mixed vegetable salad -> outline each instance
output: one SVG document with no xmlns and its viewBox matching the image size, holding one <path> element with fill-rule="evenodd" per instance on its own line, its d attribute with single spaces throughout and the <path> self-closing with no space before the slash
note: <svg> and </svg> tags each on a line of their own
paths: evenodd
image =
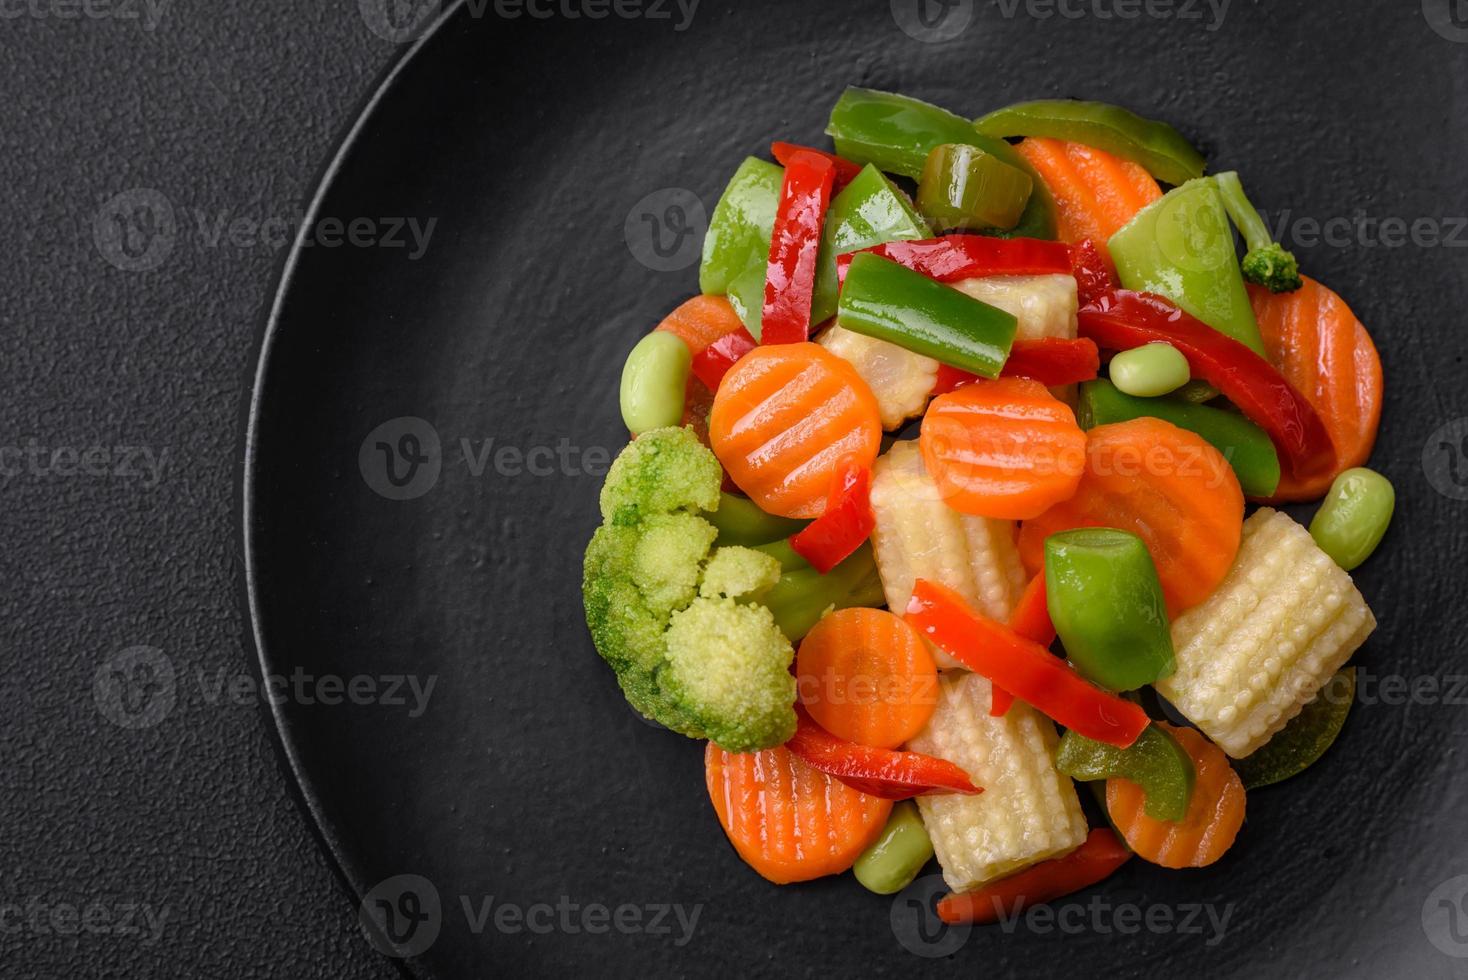
<svg viewBox="0 0 1468 980">
<path fill-rule="evenodd" d="M 744 861 L 771 882 L 788 883 L 848 871 L 875 893 L 900 891 L 935 854 L 952 893 L 938 907 L 946 922 L 981 921 L 1097 883 L 1133 856 L 1170 868 L 1208 866 L 1227 853 L 1244 821 L 1246 792 L 1297 774 L 1323 755 L 1344 723 L 1354 676 L 1347 662 L 1376 625 L 1350 574 L 1380 543 L 1395 505 L 1392 484 L 1367 468 L 1382 403 L 1382 368 L 1369 334 L 1335 292 L 1307 277 L 1268 232 L 1235 173 L 1205 174 L 1205 159 L 1172 127 L 1099 102 L 1029 101 L 971 120 L 903 96 L 850 88 L 830 114 L 834 153 L 781 142 L 739 166 L 711 218 L 696 295 L 635 346 L 622 372 L 621 413 L 634 438 L 613 464 L 600 497 L 603 522 L 585 553 L 584 604 L 594 643 L 639 713 L 706 744 L 707 789 L 719 822 Z M 1324 499 L 1308 530 L 1270 505 Z M 1092 783 L 1103 818 L 1090 828 L 1075 783 Z"/>
</svg>

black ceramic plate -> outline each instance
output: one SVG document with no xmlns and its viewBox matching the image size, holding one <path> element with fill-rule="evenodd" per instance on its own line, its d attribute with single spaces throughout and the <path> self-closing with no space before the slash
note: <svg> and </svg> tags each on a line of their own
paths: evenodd
<svg viewBox="0 0 1468 980">
<path fill-rule="evenodd" d="M 277 724 L 305 800 L 367 919 L 386 925 L 415 973 L 445 977 L 517 972 L 1018 975 L 1464 975 L 1467 779 L 1454 749 L 1465 727 L 1462 656 L 1466 422 L 1440 429 L 1468 412 L 1462 336 L 1464 232 L 1468 34 L 1444 3 L 1264 4 L 902 0 L 702 3 L 687 26 L 676 2 L 638 5 L 558 4 L 552 17 L 498 17 L 494 3 L 458 7 L 392 75 L 344 146 L 315 205 L 317 238 L 290 261 L 263 348 L 246 475 L 248 579 L 263 670 L 284 679 Z M 779 138 L 819 142 L 829 106 L 848 83 L 902 91 L 972 115 L 1020 98 L 1074 96 L 1115 101 L 1177 123 L 1219 169 L 1237 168 L 1313 274 L 1341 291 L 1377 336 L 1390 385 L 1376 463 L 1400 488 L 1399 518 L 1381 552 L 1357 577 L 1383 624 L 1358 658 L 1367 683 L 1339 744 L 1307 775 L 1253 795 L 1239 845 L 1213 869 L 1175 874 L 1134 862 L 1106 884 L 1061 905 L 1064 915 L 963 932 L 935 930 L 923 906 L 934 880 L 895 901 L 867 894 L 848 877 L 777 889 L 747 870 L 726 843 L 703 790 L 701 746 L 642 723 L 625 705 L 584 631 L 579 590 L 581 550 L 596 523 L 599 476 L 624 439 L 615 401 L 621 357 L 638 336 L 696 288 L 696 256 L 706 215 L 740 159 Z M 367 219 L 354 245 L 327 219 Z"/>
</svg>

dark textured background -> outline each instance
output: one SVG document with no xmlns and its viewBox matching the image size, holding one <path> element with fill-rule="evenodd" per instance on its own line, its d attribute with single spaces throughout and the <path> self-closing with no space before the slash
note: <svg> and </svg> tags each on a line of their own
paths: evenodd
<svg viewBox="0 0 1468 980">
<path fill-rule="evenodd" d="M 398 49 L 366 30 L 354 0 L 174 1 L 149 32 L 138 20 L 0 18 L 0 213 L 7 242 L 0 315 L 0 444 L 21 447 L 145 446 L 168 455 L 161 483 L 149 490 L 130 478 L 14 476 L 0 482 L 0 664 L 0 904 L 150 905 L 169 914 L 159 943 L 134 935 L 45 935 L 30 927 L 0 929 L 0 975 L 7 977 L 390 977 L 396 973 L 358 934 L 353 913 L 283 779 L 262 707 L 207 702 L 194 678 L 250 674 L 238 589 L 236 484 L 241 405 L 249 389 L 253 345 L 283 252 L 268 245 L 211 247 L 197 234 L 193 210 L 259 219 L 294 215 L 367 91 Z M 107 657 L 137 644 L 163 649 L 180 671 L 179 700 L 160 725 L 132 732 L 110 724 L 92 703 L 93 674 Z M 132 188 L 156 188 L 174 204 L 181 226 L 174 250 L 155 271 L 124 272 L 107 263 L 93 242 L 92 219 L 106 200 Z"/>
</svg>

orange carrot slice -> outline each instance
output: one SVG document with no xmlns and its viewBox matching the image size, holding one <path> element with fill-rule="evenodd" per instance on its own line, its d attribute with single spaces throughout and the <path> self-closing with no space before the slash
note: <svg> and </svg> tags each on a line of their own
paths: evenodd
<svg viewBox="0 0 1468 980">
<path fill-rule="evenodd" d="M 950 507 L 962 512 L 990 518 L 1016 520 L 1034 518 L 1074 493 L 1085 466 L 1086 435 L 1077 425 L 1073 411 L 1038 382 L 1020 378 L 1002 378 L 996 381 L 978 381 L 933 400 L 923 420 L 919 442 L 926 467 Z"/>
<path fill-rule="evenodd" d="M 727 298 L 723 296 L 698 295 L 686 301 L 669 314 L 655 330 L 670 332 L 684 340 L 695 357 L 714 342 L 742 327 L 742 322 Z"/>
<path fill-rule="evenodd" d="M 1087 435 L 1086 468 L 1075 495 L 1022 526 L 1019 540 L 1021 557 L 1032 574 L 1043 566 L 1045 539 L 1058 532 L 1083 527 L 1112 527 L 1135 533 L 1148 545 L 1172 617 L 1204 600 L 1216 589 L 1232 566 L 1240 544 L 1244 503 L 1239 481 L 1224 456 L 1199 436 L 1156 418 L 1146 417 L 1092 429 Z"/>
<path fill-rule="evenodd" d="M 1106 781 L 1107 807 L 1111 820 L 1133 851 L 1146 860 L 1170 868 L 1202 867 L 1216 862 L 1231 847 L 1244 820 L 1246 799 L 1242 781 L 1229 763 L 1224 752 L 1193 729 L 1155 723 L 1173 735 L 1195 763 L 1196 780 L 1187 812 L 1181 822 L 1158 820 L 1144 814 L 1145 793 L 1137 783 L 1118 778 Z"/>
<path fill-rule="evenodd" d="M 797 692 L 815 722 L 838 738 L 875 748 L 894 749 L 921 733 L 938 703 L 938 673 L 930 651 L 914 629 L 901 618 L 883 609 L 850 608 L 835 611 L 822 618 L 802 641 L 796 655 Z"/>
<path fill-rule="evenodd" d="M 1015 147 L 1040 175 L 1056 202 L 1058 233 L 1061 240 L 1075 244 L 1087 238 L 1104 243 L 1142 208 L 1161 197 L 1162 192 L 1156 181 L 1139 165 L 1086 145 L 1046 138 L 1029 137 Z"/>
<path fill-rule="evenodd" d="M 883 830 L 893 802 L 864 794 L 804 763 L 783 746 L 747 754 L 728 753 L 711 742 L 706 747 L 706 785 L 721 826 L 743 860 L 763 877 L 777 884 L 803 881 L 846 871 Z"/>
<path fill-rule="evenodd" d="M 1259 286 L 1249 286 L 1252 304 L 1269 359 L 1314 408 L 1329 432 L 1336 451 L 1337 468 L 1302 482 L 1286 472 L 1270 502 L 1297 502 L 1322 498 L 1340 471 L 1363 465 L 1370 455 L 1377 435 L 1383 401 L 1383 376 L 1381 362 L 1368 331 L 1337 294 L 1313 279 L 1302 277 L 1304 284 L 1297 292 L 1275 294 Z"/>
<path fill-rule="evenodd" d="M 878 455 L 882 430 L 877 402 L 864 380 L 848 362 L 810 342 L 759 347 L 747 354 L 727 372 L 716 395 L 710 419 L 710 444 L 734 483 L 767 513 L 790 518 L 814 518 L 822 515 L 838 462 L 847 454 L 855 454 L 858 463 L 869 468 Z"/>
</svg>

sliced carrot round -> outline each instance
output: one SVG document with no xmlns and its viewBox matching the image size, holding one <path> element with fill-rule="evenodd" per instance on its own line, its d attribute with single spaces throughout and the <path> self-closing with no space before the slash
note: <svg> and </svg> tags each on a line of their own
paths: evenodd
<svg viewBox="0 0 1468 980">
<path fill-rule="evenodd" d="M 1145 814 L 1145 792 L 1136 782 L 1118 778 L 1106 781 L 1107 810 L 1113 823 L 1134 852 L 1150 862 L 1172 869 L 1202 867 L 1216 862 L 1231 847 L 1245 818 L 1246 798 L 1242 781 L 1229 763 L 1225 753 L 1196 730 L 1155 723 L 1173 735 L 1195 763 L 1196 778 L 1188 809 L 1182 821 L 1160 821 Z"/>
<path fill-rule="evenodd" d="M 1269 359 L 1314 408 L 1326 426 L 1336 451 L 1337 468 L 1302 482 L 1286 472 L 1270 502 L 1308 501 L 1323 497 L 1339 473 L 1364 464 L 1370 456 L 1377 434 L 1383 401 L 1383 374 L 1380 359 L 1368 331 L 1337 294 L 1313 279 L 1302 277 L 1304 286 L 1296 292 L 1275 294 L 1257 285 L 1249 287 L 1252 304 Z"/>
<path fill-rule="evenodd" d="M 883 830 L 893 802 L 864 794 L 804 763 L 783 746 L 745 754 L 732 754 L 709 742 L 705 755 L 707 789 L 721 825 L 742 859 L 763 877 L 777 884 L 809 880 L 846 871 Z"/>
<path fill-rule="evenodd" d="M 733 482 L 766 512 L 786 518 L 816 518 L 823 513 L 837 464 L 846 454 L 854 454 L 860 464 L 870 468 L 879 452 L 882 429 L 877 402 L 866 383 L 849 363 L 816 344 L 810 342 L 757 347 L 728 370 L 716 394 L 709 424 L 711 446 Z"/>
<path fill-rule="evenodd" d="M 723 296 L 698 295 L 686 301 L 669 314 L 655 330 L 670 332 L 684 340 L 695 357 L 717 340 L 740 329 L 744 325 L 729 300 Z"/>
<path fill-rule="evenodd" d="M 1086 434 L 1078 427 L 1073 411 L 1039 382 L 1021 378 L 1004 378 L 994 381 L 978 381 L 933 400 L 923 420 L 919 442 L 926 467 L 949 506 L 959 511 L 988 518 L 1018 520 L 1035 517 L 1074 494 L 1086 465 Z"/>
<path fill-rule="evenodd" d="M 852 608 L 834 611 L 820 620 L 802 641 L 796 656 L 797 692 L 803 704 L 820 727 L 844 740 L 882 749 L 896 749 L 923 730 L 938 703 L 937 667 L 925 643 L 907 622 L 884 609 Z"/>
<path fill-rule="evenodd" d="M 1081 527 L 1111 527 L 1133 532 L 1146 543 L 1155 565 L 1171 617 L 1205 600 L 1219 585 L 1235 561 L 1241 540 L 1244 503 L 1239 481 L 1226 459 L 1202 437 L 1156 418 L 1146 417 L 1094 428 L 1087 433 L 1086 468 L 1075 495 L 1022 526 L 1019 541 L 1022 560 L 1032 573 L 1043 567 L 1045 539 L 1053 534 Z"/>
<path fill-rule="evenodd" d="M 1041 177 L 1056 203 L 1058 236 L 1062 241 L 1076 243 L 1088 238 L 1103 244 L 1144 207 L 1162 196 L 1161 188 L 1145 169 L 1138 164 L 1083 144 L 1030 136 L 1015 147 Z"/>
</svg>

